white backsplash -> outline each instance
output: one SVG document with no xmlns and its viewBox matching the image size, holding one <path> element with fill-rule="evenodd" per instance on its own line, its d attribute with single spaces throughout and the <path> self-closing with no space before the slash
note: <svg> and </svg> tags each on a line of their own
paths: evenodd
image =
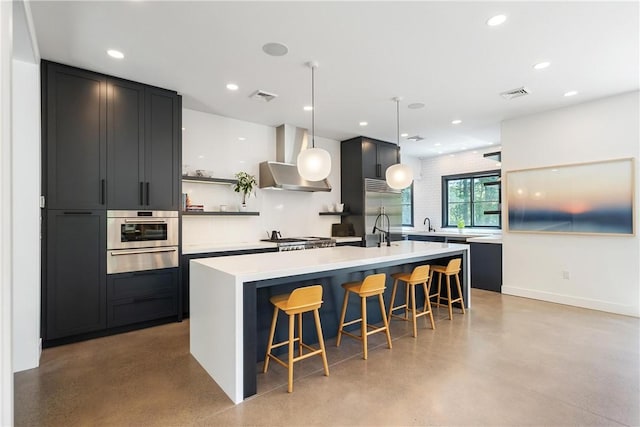
<svg viewBox="0 0 640 427">
<path fill-rule="evenodd" d="M 182 244 L 253 242 L 267 237 L 267 231 L 280 230 L 283 236 L 330 236 L 331 224 L 340 222 L 340 216 L 319 216 L 319 212 L 326 211 L 326 205 L 340 203 L 340 142 L 315 136 L 316 145 L 329 151 L 332 159 L 332 172 L 328 178 L 333 190 L 327 193 L 319 192 L 314 193 L 258 189 L 255 196 L 247 199 L 248 211 L 258 211 L 260 216 L 183 216 Z M 275 160 L 275 128 L 183 108 L 183 163 L 191 173 L 197 170 L 210 171 L 215 178 L 233 178 L 236 172 L 245 171 L 258 177 L 258 166 L 261 161 Z M 184 182 L 182 191 L 189 194 L 192 204 L 203 204 L 206 210 L 220 210 L 220 205 L 227 205 L 227 210 L 238 210 L 242 195 L 233 191 L 231 185 L 208 184 Z"/>
</svg>

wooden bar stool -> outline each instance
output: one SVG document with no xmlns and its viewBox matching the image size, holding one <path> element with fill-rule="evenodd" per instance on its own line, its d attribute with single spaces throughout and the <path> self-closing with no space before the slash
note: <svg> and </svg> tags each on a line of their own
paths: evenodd
<svg viewBox="0 0 640 427">
<path fill-rule="evenodd" d="M 342 333 L 363 342 L 363 358 L 366 360 L 368 356 L 367 345 L 367 337 L 372 334 L 385 331 L 389 350 L 392 348 L 391 340 L 383 297 L 385 286 L 386 275 L 384 273 L 368 275 L 363 281 L 343 283 L 342 286 L 345 290 L 345 292 L 337 338 L 336 347 L 341 344 Z M 366 301 L 367 297 L 376 296 L 377 294 L 383 322 L 383 327 L 377 327 L 367 324 L 367 314 Z M 361 299 L 361 318 L 344 323 L 348 303 L 349 293 L 356 293 Z M 361 321 L 361 335 L 356 335 L 344 330 L 344 327 Z"/>
<path fill-rule="evenodd" d="M 294 363 L 312 356 L 321 355 L 323 362 L 325 375 L 329 377 L 329 372 L 319 314 L 318 310 L 321 306 L 323 289 L 320 284 L 296 289 L 289 294 L 278 295 L 270 298 L 270 302 L 275 306 L 264 363 L 264 373 L 268 372 L 269 360 L 272 359 L 288 369 L 288 393 L 293 392 L 293 367 Z M 318 350 L 302 342 L 302 314 L 313 310 L 319 345 Z M 288 340 L 278 343 L 273 343 L 279 309 L 283 311 L 289 316 L 289 335 Z M 288 363 L 283 361 L 271 353 L 272 349 L 288 345 Z M 298 315 L 298 338 L 294 337 L 296 315 Z M 298 356 L 294 358 L 294 343 L 298 341 Z M 303 347 L 311 352 L 303 354 Z"/>
<path fill-rule="evenodd" d="M 436 329 L 429 297 L 430 283 L 430 265 L 422 265 L 414 268 L 413 273 L 396 273 L 392 274 L 394 281 L 389 312 L 388 316 L 389 322 L 394 316 L 408 322 L 408 313 L 411 312 L 411 318 L 413 325 L 413 337 L 417 337 L 417 318 L 428 314 L 432 329 Z M 415 289 L 416 285 L 422 285 L 425 297 L 424 307 L 421 311 L 417 311 L 416 306 L 416 302 Z M 405 301 L 403 305 L 394 306 L 395 299 L 398 286 L 398 282 L 405 282 Z M 401 308 L 405 309 L 403 317 L 392 313 Z"/>
<path fill-rule="evenodd" d="M 452 304 L 455 302 L 460 302 L 461 304 L 462 313 L 465 314 L 464 302 L 459 276 L 461 268 L 461 258 L 456 258 L 451 260 L 450 260 L 447 266 L 433 265 L 431 267 L 431 275 L 438 273 L 438 280 L 437 295 L 437 303 L 440 307 L 440 301 L 444 299 L 448 302 L 449 320 L 453 318 Z M 458 295 L 457 299 L 452 299 L 451 293 L 450 276 L 455 276 Z M 441 297 L 441 280 L 443 273 L 446 277 L 447 298 Z"/>
</svg>

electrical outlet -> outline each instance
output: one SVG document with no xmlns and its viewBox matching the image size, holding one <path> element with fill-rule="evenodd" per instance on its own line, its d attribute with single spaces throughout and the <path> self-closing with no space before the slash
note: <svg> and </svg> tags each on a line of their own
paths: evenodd
<svg viewBox="0 0 640 427">
<path fill-rule="evenodd" d="M 570 274 L 568 270 L 562 270 L 562 279 L 567 280 L 571 279 L 570 278 Z"/>
</svg>

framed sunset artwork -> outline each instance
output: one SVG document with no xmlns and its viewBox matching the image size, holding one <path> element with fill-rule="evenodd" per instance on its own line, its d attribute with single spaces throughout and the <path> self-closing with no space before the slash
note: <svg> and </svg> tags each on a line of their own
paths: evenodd
<svg viewBox="0 0 640 427">
<path fill-rule="evenodd" d="M 515 232 L 563 233 L 622 235 L 635 235 L 635 196 L 634 159 L 629 158 L 606 161 L 511 171 L 506 172 L 507 230 Z"/>
</svg>

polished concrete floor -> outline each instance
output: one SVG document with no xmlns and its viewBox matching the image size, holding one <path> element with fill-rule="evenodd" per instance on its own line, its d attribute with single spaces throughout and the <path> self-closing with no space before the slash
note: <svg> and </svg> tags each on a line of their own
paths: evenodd
<svg viewBox="0 0 640 427">
<path fill-rule="evenodd" d="M 449 322 L 446 309 L 437 311 L 435 332 L 427 328 L 423 318 L 416 339 L 412 338 L 407 323 L 395 319 L 392 324 L 393 350 L 387 349 L 382 334 L 372 336 L 368 361 L 361 359 L 361 344 L 346 337 L 338 349 L 333 339 L 327 342 L 330 376 L 324 377 L 319 357 L 296 363 L 294 393 L 286 394 L 286 371 L 274 363 L 267 374 L 258 374 L 258 395 L 235 406 L 189 353 L 188 321 L 44 350 L 40 368 L 15 374 L 15 426 L 72 426 L 293 425 L 548 425 L 640 425 L 640 319 L 480 291 L 472 290 L 472 308 L 466 315 L 458 314 Z"/>
</svg>

